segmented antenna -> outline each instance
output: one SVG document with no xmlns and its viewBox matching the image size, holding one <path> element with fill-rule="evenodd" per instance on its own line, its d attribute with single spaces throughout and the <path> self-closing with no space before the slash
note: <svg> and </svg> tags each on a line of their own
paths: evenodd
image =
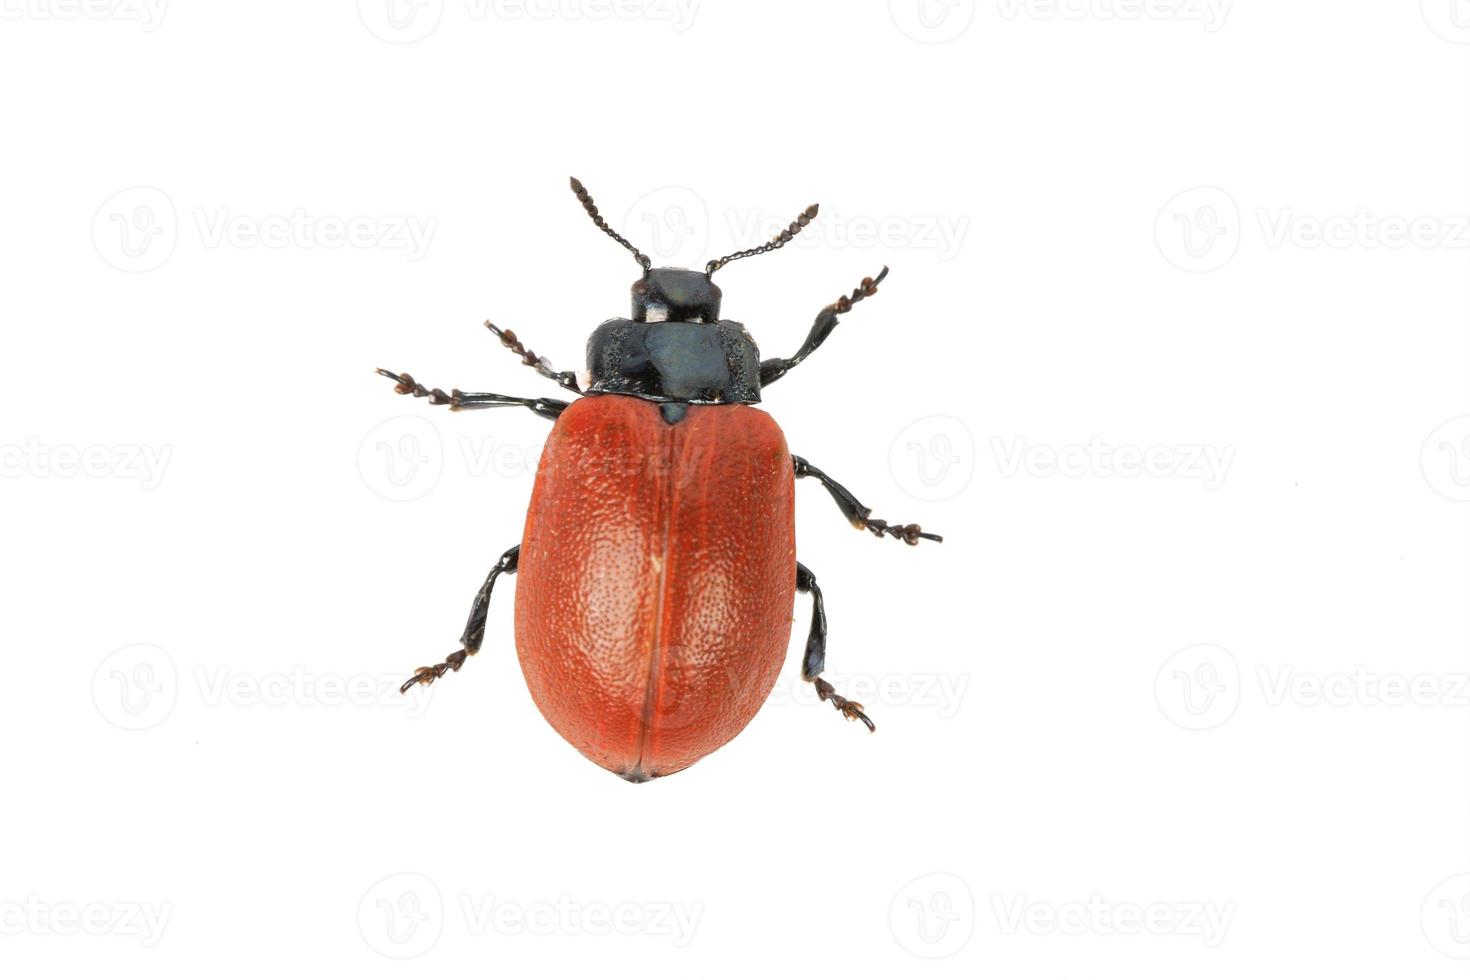
<svg viewBox="0 0 1470 980">
<path fill-rule="evenodd" d="M 646 271 L 651 268 L 651 260 L 634 246 L 625 238 L 612 229 L 601 216 L 590 194 L 577 178 L 570 177 L 570 187 L 596 226 L 632 253 L 642 268 Z"/>
<path fill-rule="evenodd" d="M 779 249 L 790 241 L 817 216 L 819 204 L 812 204 L 807 208 L 785 229 L 765 245 L 736 252 L 716 260 L 709 261 L 706 266 L 706 274 L 710 276 L 725 265 L 739 259 Z"/>
</svg>

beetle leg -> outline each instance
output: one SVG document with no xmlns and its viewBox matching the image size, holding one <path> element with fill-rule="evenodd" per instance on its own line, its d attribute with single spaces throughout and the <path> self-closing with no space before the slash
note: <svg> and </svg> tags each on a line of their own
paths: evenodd
<svg viewBox="0 0 1470 980">
<path fill-rule="evenodd" d="M 876 292 L 878 284 L 885 278 L 889 271 L 886 265 L 876 277 L 865 277 L 856 289 L 826 307 L 818 314 L 806 339 L 795 355 L 789 358 L 773 358 L 762 361 L 760 365 L 760 382 L 762 386 L 775 382 L 800 363 L 826 340 L 838 323 L 838 315 L 847 313 L 853 305 Z"/>
<path fill-rule="evenodd" d="M 463 392 L 454 388 L 448 395 L 440 388 L 428 389 L 407 373 L 398 374 L 378 368 L 375 372 L 396 382 L 395 389 L 396 393 L 422 398 L 427 397 L 432 405 L 447 405 L 453 410 L 516 406 L 524 407 L 545 418 L 556 419 L 568 406 L 567 402 L 555 399 L 508 396 L 485 392 Z"/>
<path fill-rule="evenodd" d="M 492 332 L 504 346 L 520 357 L 523 364 L 532 367 L 540 375 L 555 382 L 566 389 L 581 395 L 582 391 L 573 372 L 568 371 L 556 372 L 547 359 L 538 355 L 524 346 L 513 332 L 498 327 L 487 319 L 483 325 Z"/>
<path fill-rule="evenodd" d="M 921 539 L 939 542 L 943 540 L 940 535 L 924 532 L 918 524 L 896 525 L 883 520 L 870 518 L 871 509 L 863 505 L 852 493 L 802 457 L 792 456 L 796 478 L 812 477 L 817 479 L 827 490 L 843 514 L 855 528 L 872 532 L 877 538 L 886 535 L 916 546 Z"/>
<path fill-rule="evenodd" d="M 516 546 L 505 552 L 493 567 L 476 595 L 461 641 L 462 647 L 437 665 L 420 667 L 413 676 L 401 686 L 400 692 L 405 693 L 416 684 L 430 684 L 449 670 L 458 671 L 469 657 L 477 653 L 484 639 L 489 603 L 495 582 L 501 574 L 512 575 L 517 572 L 520 546 Z"/>
<path fill-rule="evenodd" d="M 796 586 L 798 591 L 811 594 L 813 598 L 812 619 L 803 659 L 802 672 L 803 679 L 812 682 L 821 700 L 828 701 L 849 720 L 860 720 L 870 732 L 875 731 L 875 725 L 863 711 L 863 705 L 849 700 L 837 694 L 831 684 L 818 676 L 824 670 L 827 633 L 827 625 L 823 595 L 814 575 L 807 567 L 798 562 Z"/>
</svg>

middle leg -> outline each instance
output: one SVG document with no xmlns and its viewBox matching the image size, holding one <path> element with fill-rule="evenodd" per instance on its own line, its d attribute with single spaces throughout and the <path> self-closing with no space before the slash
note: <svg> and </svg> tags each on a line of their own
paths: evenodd
<svg viewBox="0 0 1470 980">
<path fill-rule="evenodd" d="M 420 667 L 413 676 L 401 686 L 400 693 L 406 693 L 414 684 L 430 684 L 449 670 L 458 671 L 469 657 L 477 653 L 484 639 L 489 603 L 495 582 L 501 574 L 512 575 L 518 570 L 519 545 L 505 552 L 493 567 L 476 595 L 461 640 L 461 649 L 449 655 L 445 661 L 433 666 Z"/>
<path fill-rule="evenodd" d="M 887 535 L 911 545 L 917 545 L 920 539 L 942 542 L 941 535 L 924 532 L 918 524 L 901 525 L 891 524 L 884 520 L 871 518 L 871 509 L 864 506 L 849 490 L 801 457 L 792 456 L 796 478 L 812 477 L 818 480 L 828 491 L 845 517 L 859 530 L 868 530 L 878 537 Z"/>
</svg>

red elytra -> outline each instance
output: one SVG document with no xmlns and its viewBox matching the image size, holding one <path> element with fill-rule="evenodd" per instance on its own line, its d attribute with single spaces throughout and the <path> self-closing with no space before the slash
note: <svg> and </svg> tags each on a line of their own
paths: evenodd
<svg viewBox="0 0 1470 980">
<path fill-rule="evenodd" d="M 744 405 L 693 405 L 678 424 L 667 424 L 654 402 L 620 395 L 603 395 L 576 400 L 557 420 L 541 458 L 521 546 L 515 609 L 516 648 L 528 687 L 540 711 L 556 731 L 593 762 L 635 782 L 679 771 L 728 742 L 752 719 L 776 683 L 791 633 L 795 587 L 794 474 L 783 434 L 768 414 Z"/>
<path fill-rule="evenodd" d="M 751 721 L 775 684 L 789 641 L 795 591 L 811 594 L 812 616 L 801 671 L 823 701 L 874 731 L 861 705 L 841 697 L 823 677 L 827 631 L 823 596 L 814 574 L 795 559 L 793 481 L 807 477 L 818 480 L 853 527 L 913 544 L 940 536 L 876 519 L 851 492 L 801 457 L 790 455 L 778 425 L 755 405 L 763 387 L 778 381 L 823 343 L 852 305 L 874 294 L 887 269 L 823 309 L 793 357 L 764 359 L 741 323 L 720 318 L 721 293 L 711 276 L 729 261 L 781 248 L 818 214 L 813 204 L 767 245 L 709 262 L 704 271 L 658 268 L 604 222 L 584 187 L 573 178 L 571 187 L 595 224 L 636 256 L 644 274 L 632 287 L 633 318 L 605 320 L 587 342 L 587 387 L 525 348 L 512 332 L 485 324 L 525 364 L 583 398 L 574 401 L 428 389 L 408 375 L 384 371 L 399 391 L 459 410 L 519 405 L 556 422 L 539 465 L 521 544 L 507 550 L 493 566 L 472 605 L 459 650 L 434 666 L 421 667 L 402 690 L 458 670 L 482 645 L 492 590 L 499 576 L 518 574 L 515 647 L 532 697 L 551 726 L 588 759 L 634 783 L 680 771 L 727 743 Z"/>
</svg>

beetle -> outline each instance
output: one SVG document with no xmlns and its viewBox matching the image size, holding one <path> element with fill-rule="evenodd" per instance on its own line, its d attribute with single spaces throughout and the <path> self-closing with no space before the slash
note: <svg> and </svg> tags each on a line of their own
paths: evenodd
<svg viewBox="0 0 1470 980">
<path fill-rule="evenodd" d="M 840 696 L 822 676 L 828 636 L 823 594 L 812 571 L 795 559 L 794 480 L 819 481 L 853 527 L 910 544 L 943 539 L 914 524 L 892 524 L 876 518 L 851 492 L 802 457 L 791 455 L 778 424 L 756 406 L 763 388 L 783 378 L 826 340 L 844 313 L 876 292 L 888 267 L 820 311 L 801 347 L 791 357 L 763 359 L 741 322 L 720 318 L 721 292 L 712 275 L 730 262 L 782 248 L 817 216 L 814 203 L 769 242 L 710 261 L 703 271 L 659 267 L 607 223 L 581 181 L 571 177 L 570 187 L 594 224 L 632 254 L 644 272 L 632 286 L 632 317 L 603 321 L 587 342 L 586 388 L 573 372 L 559 372 L 507 330 L 487 321 L 484 326 L 529 367 L 579 397 L 573 401 L 427 388 L 410 375 L 377 369 L 399 392 L 456 410 L 521 406 L 555 423 L 541 456 L 521 541 L 500 556 L 474 597 L 459 649 L 434 666 L 419 667 L 401 691 L 458 671 L 482 646 L 493 588 L 502 575 L 520 575 L 515 602 L 515 639 L 520 664 L 534 702 L 552 727 L 591 761 L 635 783 L 680 771 L 731 740 L 750 722 L 773 688 L 788 649 L 795 593 L 811 595 L 812 611 L 801 676 L 845 717 L 876 730 L 861 704 Z"/>
</svg>

